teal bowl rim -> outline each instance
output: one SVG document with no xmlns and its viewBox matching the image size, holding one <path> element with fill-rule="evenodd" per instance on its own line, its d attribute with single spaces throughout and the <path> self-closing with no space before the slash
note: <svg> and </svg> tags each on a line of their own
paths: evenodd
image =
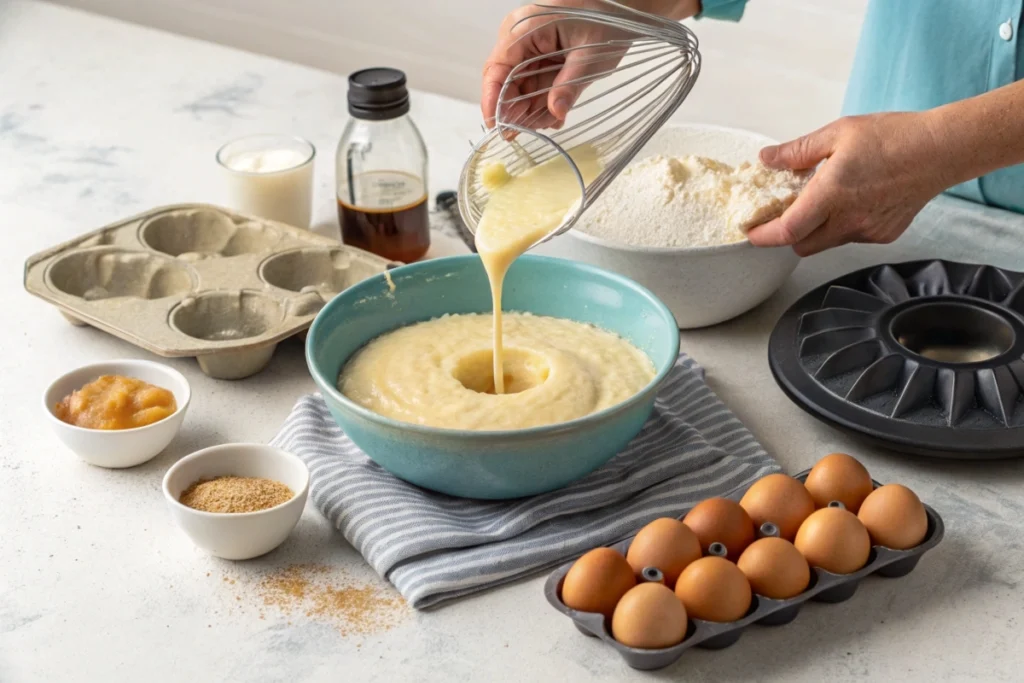
<svg viewBox="0 0 1024 683">
<path fill-rule="evenodd" d="M 333 383 L 326 382 L 314 361 L 312 350 L 325 314 L 333 306 L 340 306 L 343 299 L 378 293 L 380 284 L 386 283 L 386 273 L 375 275 L 347 289 L 330 300 L 317 314 L 308 331 L 305 348 L 307 366 L 319 390 L 361 417 L 384 427 L 439 437 L 457 437 L 469 440 L 519 439 L 552 436 L 571 431 L 630 409 L 658 389 L 674 366 L 679 354 L 680 338 L 678 324 L 668 307 L 648 289 L 629 278 L 596 266 L 566 259 L 531 254 L 519 257 L 524 260 L 549 263 L 575 270 L 594 273 L 610 279 L 620 285 L 637 291 L 672 324 L 672 351 L 669 361 L 657 370 L 655 377 L 643 388 L 626 400 L 597 412 L 564 422 L 521 429 L 501 430 L 471 430 L 435 427 L 396 420 L 379 414 L 352 401 L 339 391 Z M 401 266 L 386 272 L 392 275 L 413 272 L 449 262 L 460 262 L 479 258 L 475 253 L 429 259 Z"/>
</svg>

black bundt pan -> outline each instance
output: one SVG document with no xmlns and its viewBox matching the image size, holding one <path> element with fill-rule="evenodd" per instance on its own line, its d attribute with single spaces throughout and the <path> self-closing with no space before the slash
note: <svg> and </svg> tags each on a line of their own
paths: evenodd
<svg viewBox="0 0 1024 683">
<path fill-rule="evenodd" d="M 917 261 L 867 268 L 839 278 L 804 295 L 780 319 L 769 340 L 769 365 L 779 386 L 797 405 L 825 422 L 857 434 L 890 449 L 925 456 L 965 459 L 992 459 L 1024 456 L 1024 273 L 946 261 Z M 972 351 L 986 359 L 948 359 L 949 352 Z"/>
</svg>

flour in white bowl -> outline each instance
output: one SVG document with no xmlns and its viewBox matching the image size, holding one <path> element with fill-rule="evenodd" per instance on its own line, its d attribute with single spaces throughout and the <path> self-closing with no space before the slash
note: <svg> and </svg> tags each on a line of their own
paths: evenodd
<svg viewBox="0 0 1024 683">
<path fill-rule="evenodd" d="M 704 157 L 692 156 L 675 158 L 658 155 L 637 161 L 624 170 L 580 218 L 574 229 L 589 235 L 632 246 L 661 247 L 695 247 L 719 245 L 742 241 L 750 228 L 779 216 L 796 198 L 808 179 L 807 175 L 769 169 L 758 163 L 743 163 L 736 167 Z"/>
</svg>

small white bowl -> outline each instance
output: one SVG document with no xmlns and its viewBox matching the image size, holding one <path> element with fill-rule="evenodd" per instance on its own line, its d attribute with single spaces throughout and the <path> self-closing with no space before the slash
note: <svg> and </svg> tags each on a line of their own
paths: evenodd
<svg viewBox="0 0 1024 683">
<path fill-rule="evenodd" d="M 292 531 L 302 514 L 308 494 L 309 472 L 302 460 L 293 454 L 266 445 L 241 443 L 216 446 L 198 451 L 181 459 L 168 470 L 163 480 L 163 490 L 173 520 L 197 546 L 214 556 L 230 560 L 246 560 L 266 554 L 280 545 Z M 272 508 L 249 513 L 215 513 L 196 510 L 179 502 L 181 494 L 194 482 L 222 476 L 259 477 L 277 481 L 289 487 L 296 494 L 286 502 Z"/>
<path fill-rule="evenodd" d="M 539 246 L 536 252 L 596 265 L 631 278 L 657 295 L 673 313 L 680 328 L 688 329 L 708 326 L 729 320 L 757 306 L 778 290 L 799 263 L 799 258 L 790 247 L 756 248 L 747 241 L 717 246 L 685 248 L 631 246 L 597 237 L 572 229 L 564 235 Z M 635 158 L 639 159 L 657 154 L 672 156 L 702 155 L 733 165 L 756 159 L 759 149 L 776 141 L 753 132 L 710 125 L 680 124 L 668 126 L 657 132 Z"/>
<path fill-rule="evenodd" d="M 59 439 L 82 459 L 90 464 L 107 468 L 128 468 L 149 461 L 167 447 L 179 431 L 191 399 L 191 389 L 184 376 L 170 367 L 148 360 L 114 360 L 84 366 L 63 375 L 50 384 L 43 395 L 44 413 Z M 137 378 L 148 383 L 172 391 L 178 408 L 171 416 L 147 426 L 120 430 L 89 429 L 69 424 L 59 419 L 54 412 L 56 406 L 63 398 L 103 375 L 118 375 Z"/>
</svg>

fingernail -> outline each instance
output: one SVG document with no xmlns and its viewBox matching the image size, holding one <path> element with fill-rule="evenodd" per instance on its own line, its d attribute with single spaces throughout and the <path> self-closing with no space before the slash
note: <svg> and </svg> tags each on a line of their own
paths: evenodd
<svg viewBox="0 0 1024 683">
<path fill-rule="evenodd" d="M 555 111 L 553 112 L 557 118 L 564 119 L 572 105 L 570 98 L 563 96 L 556 99 L 554 106 Z"/>
<path fill-rule="evenodd" d="M 760 152 L 760 158 L 762 162 L 767 165 L 774 163 L 778 155 L 778 146 L 770 146 L 763 148 Z"/>
</svg>

